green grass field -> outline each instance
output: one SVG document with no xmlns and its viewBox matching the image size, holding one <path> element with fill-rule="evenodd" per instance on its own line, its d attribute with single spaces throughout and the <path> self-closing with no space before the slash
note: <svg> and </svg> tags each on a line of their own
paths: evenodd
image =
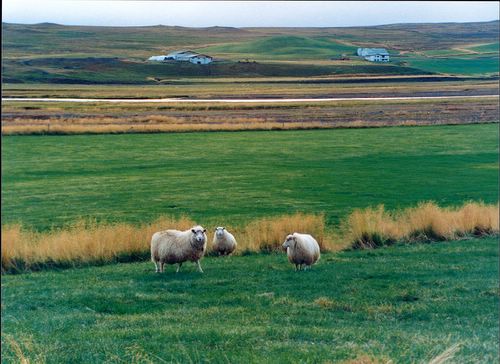
<svg viewBox="0 0 500 364">
<path fill-rule="evenodd" d="M 373 250 L 326 253 L 312 271 L 294 272 L 284 254 L 247 254 L 225 258 L 205 257 L 202 276 L 188 263 L 178 275 L 171 266 L 164 275 L 155 274 L 149 261 L 20 274 L 2 274 L 2 363 L 149 363 L 154 362 L 205 363 L 379 363 L 424 363 L 453 348 L 451 363 L 495 363 L 499 354 L 498 237 L 427 244 L 399 245 Z M 450 120 L 458 113 L 470 122 L 489 121 L 495 124 L 319 130 L 56 136 L 2 136 L 2 225 L 17 223 L 43 231 L 89 217 L 108 222 L 149 223 L 161 215 L 186 215 L 209 228 L 218 225 L 242 226 L 253 219 L 299 212 L 325 214 L 329 234 L 354 209 L 383 204 L 389 209 L 400 209 L 431 199 L 442 206 L 460 205 L 469 200 L 499 203 L 499 130 L 492 101 L 456 103 L 386 104 L 379 110 L 362 104 L 349 110 L 349 119 L 374 121 L 389 116 L 402 120 Z M 344 87 L 319 81 L 352 76 L 409 75 L 436 73 L 485 76 L 498 74 L 498 21 L 484 23 L 452 24 L 399 24 L 362 28 L 266 28 L 96 27 L 2 24 L 2 82 L 11 82 L 10 94 L 141 97 L 210 95 L 313 96 L 360 92 L 366 85 L 352 83 Z M 182 113 L 167 106 L 91 106 L 23 104 L 4 108 L 18 123 L 50 117 L 74 122 L 73 116 L 96 118 L 113 117 L 114 122 L 137 116 L 144 124 L 152 113 Z M 230 117 L 280 117 L 294 122 L 305 115 L 324 120 L 346 115 L 347 108 L 289 107 L 286 114 L 277 107 L 227 110 L 219 106 L 199 104 L 185 107 L 202 121 L 218 113 Z M 369 92 L 416 93 L 420 92 L 495 93 L 494 78 L 480 84 L 473 80 L 427 86 L 417 82 L 388 83 Z M 195 49 L 226 59 L 206 67 L 187 64 L 145 64 L 148 56 L 184 48 Z M 342 53 L 352 56 L 357 46 L 387 47 L 395 57 L 389 66 L 360 61 L 331 61 Z M 246 58 L 259 62 L 237 63 Z"/>
<path fill-rule="evenodd" d="M 494 42 L 496 43 L 483 44 L 478 46 L 470 47 L 466 48 L 473 51 L 480 52 L 490 52 L 494 53 L 494 52 L 498 53 L 500 48 L 499 49 L 500 43 L 498 42 Z"/>
<path fill-rule="evenodd" d="M 4 137 L 2 148 L 2 223 L 21 222 L 40 229 L 61 225 L 88 216 L 107 221 L 148 222 L 161 215 L 186 215 L 203 224 L 240 224 L 254 218 L 296 212 L 325 213 L 329 224 L 336 224 L 352 210 L 382 203 L 389 209 L 410 206 L 424 200 L 433 200 L 442 206 L 455 205 L 470 199 L 493 203 L 498 202 L 498 123 L 461 126 L 409 127 L 268 132 L 227 132 L 129 135 L 32 136 Z"/>
<path fill-rule="evenodd" d="M 398 363 L 428 362 L 449 348 L 459 345 L 450 363 L 492 363 L 498 360 L 498 314 L 499 310 L 498 279 L 498 239 L 488 239 L 383 248 L 373 251 L 351 251 L 325 255 L 311 271 L 295 272 L 282 254 L 221 258 L 205 258 L 202 262 L 205 274 L 197 273 L 193 264 L 185 265 L 178 275 L 171 266 L 163 275 L 154 274 L 152 262 L 133 263 L 19 275 L 2 276 L 2 362 L 20 362 L 20 355 L 15 353 L 14 341 L 25 358 L 37 363 L 87 363 L 91 362 L 126 363 L 162 362 L 187 363 L 209 362 L 216 363 L 322 363 L 364 358 L 363 364 L 369 358 Z"/>
<path fill-rule="evenodd" d="M 407 60 L 408 64 L 414 68 L 424 70 L 430 72 L 463 75 L 475 75 L 498 74 L 499 70 L 499 62 L 498 53 L 493 55 L 487 56 L 483 55 L 449 56 L 445 58 L 434 58 L 412 57 Z"/>
</svg>

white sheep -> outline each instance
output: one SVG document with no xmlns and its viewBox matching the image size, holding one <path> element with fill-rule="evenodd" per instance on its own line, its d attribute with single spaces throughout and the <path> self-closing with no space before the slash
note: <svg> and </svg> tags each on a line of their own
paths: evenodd
<svg viewBox="0 0 500 364">
<path fill-rule="evenodd" d="M 219 255 L 228 255 L 232 253 L 236 248 L 237 244 L 236 240 L 233 235 L 226 230 L 225 227 L 217 227 L 214 234 L 213 243 L 213 250 L 219 253 Z"/>
<path fill-rule="evenodd" d="M 317 262 L 320 258 L 320 248 L 318 243 L 310 234 L 294 233 L 287 236 L 285 241 L 282 246 L 287 252 L 288 259 L 290 263 L 295 264 L 295 269 L 298 270 L 302 269 L 302 265 L 305 265 L 304 270 Z"/>
<path fill-rule="evenodd" d="M 164 271 L 164 264 L 178 264 L 176 272 L 179 272 L 180 268 L 185 261 L 191 261 L 196 263 L 198 268 L 199 272 L 203 273 L 200 263 L 200 259 L 204 256 L 206 250 L 207 242 L 206 229 L 200 226 L 196 226 L 191 229 L 185 231 L 173 230 L 168 230 L 157 232 L 152 236 L 151 245 L 151 259 L 155 265 L 157 273 Z"/>
</svg>

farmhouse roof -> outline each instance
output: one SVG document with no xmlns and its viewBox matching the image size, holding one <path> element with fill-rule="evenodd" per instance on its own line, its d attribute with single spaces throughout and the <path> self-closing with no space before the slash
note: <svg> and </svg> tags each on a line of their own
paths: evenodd
<svg viewBox="0 0 500 364">
<path fill-rule="evenodd" d="M 184 55 L 188 54 L 197 55 L 197 53 L 189 50 L 180 50 L 178 51 L 174 51 L 169 53 L 168 56 L 172 56 L 184 54 Z"/>
<path fill-rule="evenodd" d="M 212 57 L 208 55 L 202 54 L 196 54 L 192 56 L 191 57 L 191 58 L 195 57 L 204 58 L 208 58 L 212 59 Z"/>
<path fill-rule="evenodd" d="M 361 53 L 363 56 L 382 55 L 389 55 L 388 51 L 384 48 L 361 48 Z"/>
</svg>

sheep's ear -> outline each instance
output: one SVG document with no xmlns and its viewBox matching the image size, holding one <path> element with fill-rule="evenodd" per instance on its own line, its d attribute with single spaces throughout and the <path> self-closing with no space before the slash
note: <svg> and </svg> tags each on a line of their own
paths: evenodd
<svg viewBox="0 0 500 364">
<path fill-rule="evenodd" d="M 204 228 L 203 233 L 206 233 L 207 230 L 205 229 Z"/>
<path fill-rule="evenodd" d="M 225 230 L 227 228 L 224 227 L 221 229 Z"/>
<path fill-rule="evenodd" d="M 196 234 L 195 230 L 193 229 L 191 229 L 192 233 L 195 234 Z"/>
</svg>

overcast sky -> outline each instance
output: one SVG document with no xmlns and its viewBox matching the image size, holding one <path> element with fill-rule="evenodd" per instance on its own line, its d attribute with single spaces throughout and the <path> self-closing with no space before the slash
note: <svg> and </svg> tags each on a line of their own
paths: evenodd
<svg viewBox="0 0 500 364">
<path fill-rule="evenodd" d="M 114 0 L 108 1 L 90 0 L 2 0 L 2 22 L 30 24 L 44 22 L 72 25 L 98 25 L 117 26 L 140 25 L 174 25 L 194 27 L 219 26 L 247 27 L 252 26 L 281 26 L 304 27 L 312 26 L 321 27 L 378 25 L 396 23 L 447 22 L 464 22 L 497 20 L 499 16 L 499 1 L 485 2 L 435 2 L 415 1 L 411 2 L 339 1 L 183 1 L 128 1 Z"/>
</svg>

